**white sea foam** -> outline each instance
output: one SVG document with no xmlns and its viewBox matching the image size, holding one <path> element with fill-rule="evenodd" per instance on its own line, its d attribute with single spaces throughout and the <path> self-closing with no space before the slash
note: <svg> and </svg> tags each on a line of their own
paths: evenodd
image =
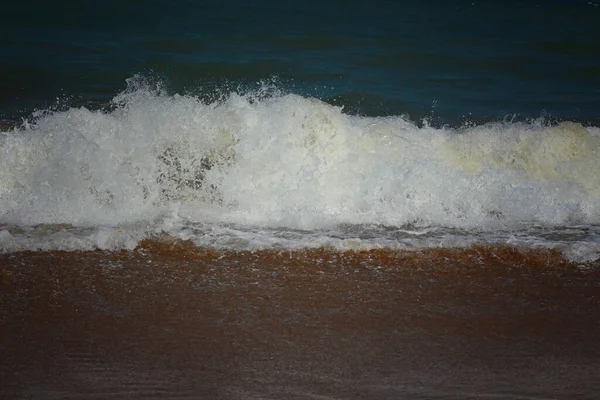
<svg viewBox="0 0 600 400">
<path fill-rule="evenodd" d="M 231 226 L 244 227 L 239 235 L 222 235 L 223 243 L 233 239 L 250 247 L 270 246 L 264 236 L 238 238 L 258 229 L 287 232 L 302 230 L 313 232 L 311 242 L 346 247 L 366 240 L 323 235 L 342 226 L 433 227 L 491 232 L 521 229 L 530 225 L 556 228 L 575 225 L 600 225 L 600 129 L 567 122 L 550 127 L 541 123 L 494 123 L 457 129 L 420 126 L 402 117 L 370 118 L 345 114 L 341 108 L 290 93 L 265 96 L 230 94 L 223 101 L 207 104 L 192 96 L 170 96 L 144 86 L 135 85 L 115 98 L 113 111 L 93 111 L 83 108 L 47 113 L 13 131 L 0 133 L 0 223 L 6 227 L 0 234 L 0 247 L 8 251 L 18 248 L 94 248 L 129 248 L 142 238 L 160 231 L 202 242 L 202 235 Z M 75 229 L 72 242 L 51 239 L 60 229 L 50 234 L 27 238 L 15 228 L 41 225 L 67 224 Z M 407 246 L 412 244 L 378 235 L 368 245 Z M 304 242 L 299 237 L 278 241 L 277 246 L 292 247 Z"/>
</svg>

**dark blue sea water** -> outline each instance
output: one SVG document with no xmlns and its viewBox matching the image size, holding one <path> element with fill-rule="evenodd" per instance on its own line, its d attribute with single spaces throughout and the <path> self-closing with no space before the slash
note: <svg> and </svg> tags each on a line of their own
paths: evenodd
<svg viewBox="0 0 600 400">
<path fill-rule="evenodd" d="M 0 48 L 0 250 L 134 248 L 142 239 L 165 234 L 204 246 L 241 249 L 327 247 L 350 249 L 468 246 L 477 241 L 558 248 L 572 260 L 595 260 L 600 254 L 600 34 L 600 8 L 597 1 L 276 1 L 109 1 L 11 2 L 3 7 Z"/>
<path fill-rule="evenodd" d="M 275 80 L 279 89 L 345 106 L 345 111 L 365 115 L 408 115 L 415 121 L 427 116 L 434 124 L 544 117 L 555 120 L 598 121 L 600 98 L 600 8 L 597 0 L 419 1 L 175 1 L 73 1 L 51 2 L 26 0 L 4 4 L 0 29 L 0 117 L 11 120 L 51 106 L 104 104 L 125 88 L 125 79 L 138 75 L 161 81 L 170 93 L 191 94 L 210 97 L 219 92 L 256 87 L 259 81 Z"/>
</svg>

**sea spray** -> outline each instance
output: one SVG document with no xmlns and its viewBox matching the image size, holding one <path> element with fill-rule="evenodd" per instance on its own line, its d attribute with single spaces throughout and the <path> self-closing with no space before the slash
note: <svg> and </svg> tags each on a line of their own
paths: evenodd
<svg viewBox="0 0 600 400">
<path fill-rule="evenodd" d="M 427 227 L 481 231 L 522 230 L 524 225 L 554 228 L 577 225 L 593 226 L 600 223 L 600 129 L 569 122 L 550 125 L 539 123 L 503 122 L 460 128 L 420 126 L 402 116 L 373 118 L 346 114 L 342 108 L 314 99 L 270 89 L 243 95 L 233 92 L 213 103 L 192 96 L 170 95 L 144 85 L 133 87 L 116 97 L 110 109 L 93 111 L 83 107 L 41 114 L 35 121 L 0 135 L 0 224 L 10 227 L 65 224 L 82 228 L 144 226 L 145 235 L 168 230 L 167 224 L 182 226 L 203 225 L 203 231 L 231 226 L 272 230 L 344 231 L 340 226 Z M 183 235 L 194 238 L 199 232 Z"/>
</svg>

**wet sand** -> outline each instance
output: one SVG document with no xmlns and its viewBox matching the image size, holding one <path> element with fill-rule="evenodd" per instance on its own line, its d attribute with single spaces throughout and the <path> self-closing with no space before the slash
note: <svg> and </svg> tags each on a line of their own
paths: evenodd
<svg viewBox="0 0 600 400">
<path fill-rule="evenodd" d="M 31 252 L 0 255 L 0 396 L 9 399 L 122 399 L 596 399 L 600 390 L 600 266 L 568 264 L 558 253 L 501 247 L 409 252 L 380 251 L 338 253 L 329 251 L 232 253 L 198 249 L 188 245 L 147 242 L 133 252 Z"/>
</svg>

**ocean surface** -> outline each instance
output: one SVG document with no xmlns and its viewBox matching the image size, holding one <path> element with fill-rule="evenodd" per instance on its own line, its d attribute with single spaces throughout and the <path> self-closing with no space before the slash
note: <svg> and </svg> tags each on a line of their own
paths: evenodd
<svg viewBox="0 0 600 400">
<path fill-rule="evenodd" d="M 600 128 L 600 48 L 596 31 L 600 10 L 596 1 L 422 2 L 177 2 L 102 2 L 69 1 L 60 3 L 16 2 L 5 7 L 1 44 L 0 114 L 2 119 L 0 142 L 0 247 L 6 251 L 44 249 L 133 249 L 140 240 L 164 234 L 203 246 L 237 249 L 331 247 L 340 249 L 399 248 L 468 245 L 475 241 L 561 248 L 572 260 L 594 260 L 600 247 Z"/>
<path fill-rule="evenodd" d="M 89 388 L 91 398 L 491 398 L 547 399 L 595 398 L 600 380 L 600 306 L 600 2 L 596 0 L 418 1 L 198 1 L 126 0 L 41 2 L 24 0 L 3 5 L 0 34 L 0 321 L 7 329 L 0 329 L 0 386 L 0 398 L 82 398 Z"/>
</svg>

